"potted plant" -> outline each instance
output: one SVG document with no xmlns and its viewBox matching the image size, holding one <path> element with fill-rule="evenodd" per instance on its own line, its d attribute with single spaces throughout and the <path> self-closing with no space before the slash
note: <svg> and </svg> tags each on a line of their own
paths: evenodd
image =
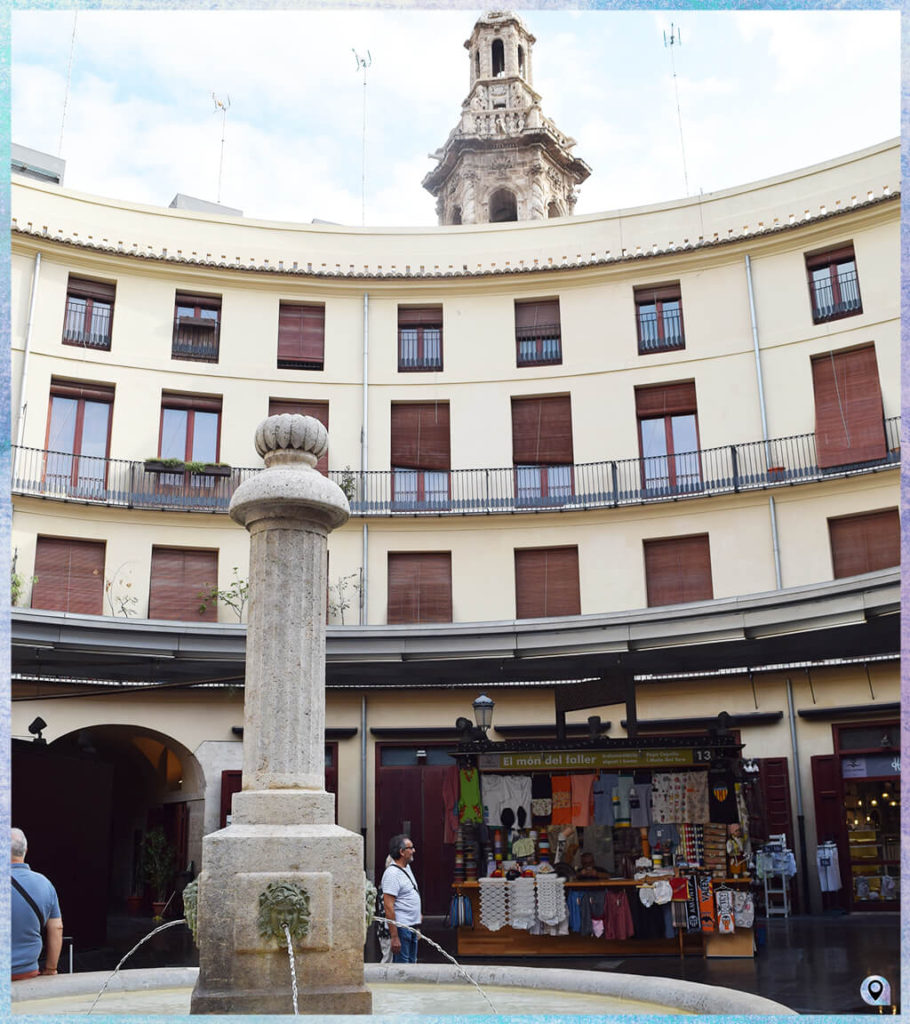
<svg viewBox="0 0 910 1024">
<path fill-rule="evenodd" d="M 144 471 L 151 473 L 171 473 L 184 471 L 186 463 L 183 460 L 175 458 L 167 458 L 151 457 L 144 460 Z"/>
<path fill-rule="evenodd" d="M 176 865 L 176 853 L 161 827 L 157 826 L 146 833 L 142 846 L 142 873 L 145 881 L 151 886 L 153 894 L 152 910 L 155 917 L 161 917 L 165 908 L 169 890 L 173 881 Z"/>
</svg>

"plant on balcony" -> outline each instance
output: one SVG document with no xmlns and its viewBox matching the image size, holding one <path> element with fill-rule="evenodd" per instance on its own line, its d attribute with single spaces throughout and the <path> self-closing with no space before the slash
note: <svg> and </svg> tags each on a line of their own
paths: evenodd
<svg viewBox="0 0 910 1024">
<path fill-rule="evenodd" d="M 359 595 L 361 587 L 360 573 L 356 572 L 339 578 L 329 586 L 328 608 L 331 615 L 340 617 L 341 624 L 344 624 L 344 614 L 352 605 L 355 595 Z"/>
<path fill-rule="evenodd" d="M 243 621 L 243 615 L 249 596 L 249 580 L 238 576 L 238 567 L 234 566 L 233 571 L 233 580 L 227 588 L 219 589 L 217 585 L 199 593 L 200 606 L 199 613 L 204 614 L 209 604 L 219 601 L 231 608 L 237 615 L 239 623 Z"/>
<path fill-rule="evenodd" d="M 187 472 L 193 475 L 229 476 L 232 470 L 230 465 L 223 463 L 211 463 L 193 460 L 187 461 L 175 458 L 159 458 L 155 457 L 144 460 L 144 468 L 146 472 L 155 473 L 172 473 Z"/>
<path fill-rule="evenodd" d="M 132 582 L 126 579 L 121 574 L 126 565 L 131 563 L 124 562 L 109 576 L 105 575 L 104 590 L 105 596 L 112 616 L 120 615 L 127 617 L 137 614 L 138 599 L 134 594 L 126 593 L 132 586 Z"/>
<path fill-rule="evenodd" d="M 343 472 L 339 484 L 340 488 L 349 502 L 352 502 L 356 493 L 356 481 L 354 473 L 350 466 L 346 466 Z"/>
<path fill-rule="evenodd" d="M 18 549 L 14 549 L 11 564 L 11 606 L 17 606 L 24 595 L 24 589 L 27 581 L 33 585 L 38 581 L 38 577 L 34 575 L 28 580 L 16 571 L 16 567 L 18 555 Z"/>
</svg>

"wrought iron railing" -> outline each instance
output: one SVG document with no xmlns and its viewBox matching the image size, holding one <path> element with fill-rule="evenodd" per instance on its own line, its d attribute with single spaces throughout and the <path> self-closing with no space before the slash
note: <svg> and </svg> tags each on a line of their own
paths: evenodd
<svg viewBox="0 0 910 1024">
<path fill-rule="evenodd" d="M 549 494 L 533 495 L 514 467 L 450 470 L 448 493 L 439 488 L 419 499 L 393 492 L 393 471 L 333 471 L 328 474 L 347 492 L 353 514 L 363 516 L 431 514 L 484 514 L 614 507 L 782 487 L 868 473 L 900 465 L 900 416 L 885 420 L 886 449 L 881 458 L 825 468 L 817 465 L 814 433 L 699 450 L 660 458 L 614 460 L 577 464 L 571 468 L 571 485 L 553 488 Z M 211 473 L 183 471 L 161 473 L 142 462 L 87 457 L 12 446 L 12 490 L 13 494 L 134 508 L 192 511 L 226 511 L 235 487 L 262 468 L 219 467 Z"/>
</svg>

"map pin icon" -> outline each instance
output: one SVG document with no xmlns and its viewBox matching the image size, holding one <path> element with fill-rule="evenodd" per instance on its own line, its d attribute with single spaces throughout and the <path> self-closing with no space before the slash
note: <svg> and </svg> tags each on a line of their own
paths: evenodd
<svg viewBox="0 0 910 1024">
<path fill-rule="evenodd" d="M 874 979 L 868 982 L 867 989 L 868 993 L 875 1001 L 882 995 L 883 987 L 881 981 Z"/>
</svg>

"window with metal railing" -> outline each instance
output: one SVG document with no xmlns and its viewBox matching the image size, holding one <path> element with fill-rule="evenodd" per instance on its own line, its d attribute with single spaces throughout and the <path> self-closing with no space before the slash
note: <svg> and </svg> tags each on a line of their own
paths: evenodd
<svg viewBox="0 0 910 1024">
<path fill-rule="evenodd" d="M 174 324 L 172 343 L 172 358 L 198 361 L 218 362 L 219 351 L 221 302 L 219 297 L 194 296 L 183 293 L 176 293 Z"/>
<path fill-rule="evenodd" d="M 547 301 L 515 302 L 516 359 L 518 366 L 557 364 L 562 363 L 560 309 L 558 300 L 545 300 Z"/>
<path fill-rule="evenodd" d="M 634 288 L 636 311 L 639 354 L 684 349 L 685 344 L 680 287 L 678 283 Z"/>
<path fill-rule="evenodd" d="M 806 255 L 806 265 L 812 304 L 813 323 L 820 323 L 862 313 L 862 305 L 853 245 L 849 244 L 837 249 Z"/>
<path fill-rule="evenodd" d="M 63 344 L 108 351 L 111 346 L 111 334 L 115 289 L 115 285 L 71 276 L 68 280 L 66 306 L 62 340 Z"/>
<path fill-rule="evenodd" d="M 442 307 L 414 308 L 400 307 L 398 313 L 398 371 L 403 372 L 439 370 L 443 369 L 442 334 Z"/>
</svg>

